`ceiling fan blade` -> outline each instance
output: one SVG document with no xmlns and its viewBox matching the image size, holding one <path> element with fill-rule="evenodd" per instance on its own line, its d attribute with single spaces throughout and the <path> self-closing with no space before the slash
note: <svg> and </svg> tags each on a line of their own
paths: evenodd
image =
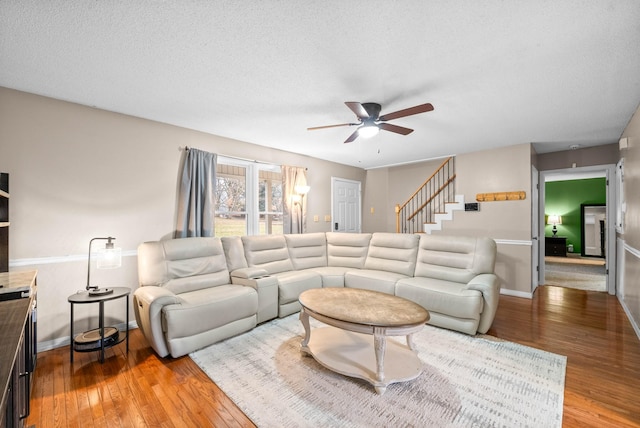
<svg viewBox="0 0 640 428">
<path fill-rule="evenodd" d="M 339 124 L 322 126 L 314 127 L 307 128 L 307 130 L 314 130 L 330 128 L 348 126 L 350 126 L 359 125 L 355 123 L 345 123 L 343 124 Z"/>
<path fill-rule="evenodd" d="M 404 135 L 407 135 L 414 131 L 411 129 L 391 124 L 387 123 L 381 123 L 377 125 L 381 129 L 392 132 Z"/>
<path fill-rule="evenodd" d="M 344 141 L 345 145 L 347 143 L 353 142 L 358 136 L 358 129 L 357 129 Z"/>
<path fill-rule="evenodd" d="M 380 116 L 379 121 L 386 121 L 408 116 L 417 114 L 427 112 L 434 110 L 434 107 L 429 103 L 420 105 L 398 111 Z"/>
<path fill-rule="evenodd" d="M 362 119 L 366 119 L 370 117 L 369 114 L 361 103 L 357 102 L 345 102 L 346 105 L 355 113 L 358 118 Z"/>
</svg>

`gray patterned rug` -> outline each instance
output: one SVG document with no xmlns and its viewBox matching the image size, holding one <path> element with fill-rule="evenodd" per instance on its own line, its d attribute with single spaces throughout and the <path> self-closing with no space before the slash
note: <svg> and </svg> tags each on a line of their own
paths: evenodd
<svg viewBox="0 0 640 428">
<path fill-rule="evenodd" d="M 299 350 L 304 329 L 298 319 L 298 314 L 259 325 L 251 331 L 190 354 L 192 358 L 225 393 L 260 427 L 484 427 L 488 426 L 529 427 L 561 427 L 562 419 L 566 357 L 486 336 L 473 337 L 429 326 L 415 336 L 415 342 L 424 367 L 423 373 L 414 381 L 391 384 L 383 395 L 376 394 L 372 386 L 366 382 L 337 374 L 316 363 L 312 357 L 302 356 Z M 312 318 L 312 327 L 322 326 Z"/>
</svg>

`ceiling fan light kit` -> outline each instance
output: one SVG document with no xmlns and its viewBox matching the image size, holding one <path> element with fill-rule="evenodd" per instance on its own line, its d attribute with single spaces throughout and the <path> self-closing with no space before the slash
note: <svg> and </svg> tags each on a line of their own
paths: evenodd
<svg viewBox="0 0 640 428">
<path fill-rule="evenodd" d="M 367 124 L 360 126 L 358 129 L 358 135 L 363 138 L 370 138 L 378 134 L 379 130 L 378 126 L 374 124 Z"/>
<path fill-rule="evenodd" d="M 377 103 L 344 102 L 348 108 L 352 110 L 356 115 L 358 119 L 358 123 L 348 123 L 307 128 L 310 130 L 314 130 L 345 126 L 359 126 L 347 139 L 344 143 L 349 143 L 355 140 L 359 136 L 365 138 L 369 138 L 376 135 L 380 129 L 391 132 L 403 135 L 408 135 L 414 130 L 385 122 L 387 121 L 430 111 L 435 109 L 430 103 L 423 104 L 380 116 L 381 109 L 381 105 Z"/>
</svg>

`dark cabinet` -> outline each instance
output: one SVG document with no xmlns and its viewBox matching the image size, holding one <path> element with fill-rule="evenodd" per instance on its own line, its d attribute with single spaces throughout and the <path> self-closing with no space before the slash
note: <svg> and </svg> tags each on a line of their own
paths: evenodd
<svg viewBox="0 0 640 428">
<path fill-rule="evenodd" d="M 0 301 L 0 339 L 2 343 L 0 350 L 0 382 L 2 382 L 2 399 L 0 407 L 0 427 L 5 428 L 24 427 L 24 421 L 30 413 L 30 398 L 34 372 L 36 365 L 36 280 L 36 272 L 0 273 L 0 297 L 21 296 Z M 6 289 L 17 290 L 22 290 L 17 294 Z"/>
<path fill-rule="evenodd" d="M 545 256 L 554 256 L 567 257 L 567 237 L 545 237 Z"/>
</svg>

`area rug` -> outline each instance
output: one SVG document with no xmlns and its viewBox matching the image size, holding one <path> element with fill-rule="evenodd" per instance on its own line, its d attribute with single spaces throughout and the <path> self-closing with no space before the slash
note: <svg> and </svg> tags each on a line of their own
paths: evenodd
<svg viewBox="0 0 640 428">
<path fill-rule="evenodd" d="M 248 332 L 189 355 L 258 427 L 496 427 L 561 427 L 562 419 L 566 357 L 486 336 L 473 337 L 429 326 L 415 336 L 415 343 L 424 367 L 422 374 L 413 381 L 391 384 L 383 395 L 377 394 L 369 383 L 335 373 L 323 367 L 312 358 L 300 354 L 300 344 L 304 330 L 296 314 L 263 324 Z M 311 319 L 312 329 L 322 325 Z"/>
<path fill-rule="evenodd" d="M 562 263 L 550 262 L 545 262 L 545 277 L 544 284 L 547 285 L 559 286 L 589 291 L 607 291 L 606 284 L 605 268 L 604 264 L 598 265 L 583 265 Z"/>
</svg>

